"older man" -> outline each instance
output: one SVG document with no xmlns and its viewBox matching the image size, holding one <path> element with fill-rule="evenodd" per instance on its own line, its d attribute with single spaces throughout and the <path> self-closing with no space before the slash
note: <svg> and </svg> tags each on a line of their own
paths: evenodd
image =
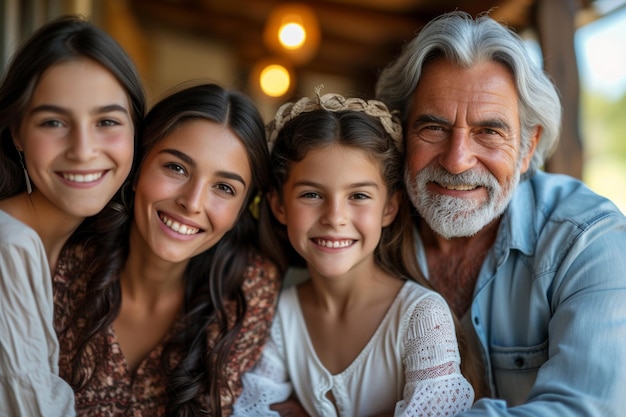
<svg viewBox="0 0 626 417">
<path fill-rule="evenodd" d="M 566 176 L 541 172 L 540 167 L 556 146 L 560 131 L 561 111 L 558 93 L 542 69 L 533 64 L 520 37 L 487 16 L 473 17 L 456 11 L 431 21 L 404 49 L 401 55 L 382 72 L 376 87 L 377 96 L 402 114 L 407 154 L 406 183 L 417 213 L 418 251 L 424 272 L 450 303 L 476 345 L 485 366 L 485 382 L 493 398 L 482 398 L 464 416 L 575 416 L 620 417 L 626 412 L 626 219 L 612 203 L 589 190 L 582 182 Z"/>
</svg>

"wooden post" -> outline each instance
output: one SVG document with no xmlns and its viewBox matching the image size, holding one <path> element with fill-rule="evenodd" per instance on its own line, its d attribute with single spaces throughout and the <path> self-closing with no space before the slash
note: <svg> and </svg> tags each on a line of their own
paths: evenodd
<svg viewBox="0 0 626 417">
<path fill-rule="evenodd" d="M 580 82 L 574 46 L 575 20 L 577 9 L 577 0 L 537 0 L 535 11 L 536 26 L 544 61 L 544 68 L 552 77 L 560 93 L 563 109 L 563 127 L 559 145 L 553 156 L 546 162 L 545 171 L 564 173 L 582 179 L 583 149 L 579 125 Z"/>
</svg>

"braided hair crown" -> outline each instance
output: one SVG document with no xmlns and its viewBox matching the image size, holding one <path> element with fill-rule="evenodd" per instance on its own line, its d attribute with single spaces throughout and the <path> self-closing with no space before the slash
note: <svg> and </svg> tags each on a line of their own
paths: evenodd
<svg viewBox="0 0 626 417">
<path fill-rule="evenodd" d="M 388 108 L 383 102 L 376 100 L 366 100 L 354 97 L 350 98 L 346 98 L 341 95 L 332 93 L 320 95 L 323 84 L 315 87 L 315 98 L 304 97 L 294 102 L 289 102 L 280 106 L 273 120 L 269 122 L 266 128 L 268 141 L 268 146 L 271 151 L 279 132 L 286 123 L 303 113 L 321 109 L 333 112 L 348 111 L 359 111 L 379 119 L 384 129 L 394 141 L 398 149 L 402 151 L 402 130 L 397 112 L 390 112 Z"/>
</svg>

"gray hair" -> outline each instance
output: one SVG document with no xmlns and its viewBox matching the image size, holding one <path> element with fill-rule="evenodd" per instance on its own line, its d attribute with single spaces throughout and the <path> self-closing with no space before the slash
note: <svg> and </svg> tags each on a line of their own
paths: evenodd
<svg viewBox="0 0 626 417">
<path fill-rule="evenodd" d="M 383 70 L 376 85 L 376 97 L 387 104 L 391 109 L 400 111 L 402 122 L 405 123 L 412 95 L 416 88 L 425 64 L 435 59 L 443 57 L 467 69 L 478 63 L 488 61 L 501 63 L 510 69 L 515 80 L 519 98 L 522 156 L 529 151 L 531 133 L 536 126 L 542 126 L 542 133 L 533 156 L 527 175 L 531 175 L 540 168 L 556 148 L 560 134 L 562 111 L 559 95 L 549 76 L 538 66 L 534 64 L 521 38 L 511 30 L 486 15 L 480 15 L 474 20 L 467 12 L 455 11 L 443 15 L 429 22 L 412 41 L 406 44 L 400 56 Z"/>
</svg>

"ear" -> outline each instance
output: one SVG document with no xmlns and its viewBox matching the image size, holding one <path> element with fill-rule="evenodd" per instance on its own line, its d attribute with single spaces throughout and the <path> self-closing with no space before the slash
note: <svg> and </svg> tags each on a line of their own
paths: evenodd
<svg viewBox="0 0 626 417">
<path fill-rule="evenodd" d="M 388 198 L 383 212 L 382 227 L 385 227 L 391 224 L 394 220 L 398 212 L 401 198 L 401 191 L 396 191 Z"/>
<path fill-rule="evenodd" d="M 19 152 L 22 152 L 22 148 L 20 139 L 19 135 L 19 131 L 18 127 L 14 125 L 10 127 L 10 134 L 15 147 Z"/>
<path fill-rule="evenodd" d="M 521 173 L 525 173 L 528 169 L 533 156 L 537 145 L 540 139 L 543 129 L 541 126 L 536 126 L 530 138 L 530 146 L 528 152 L 524 157 L 522 161 L 521 168 Z"/>
<path fill-rule="evenodd" d="M 270 207 L 274 215 L 281 224 L 286 225 L 287 222 L 283 203 L 281 198 L 277 190 L 273 189 L 267 195 Z"/>
</svg>

